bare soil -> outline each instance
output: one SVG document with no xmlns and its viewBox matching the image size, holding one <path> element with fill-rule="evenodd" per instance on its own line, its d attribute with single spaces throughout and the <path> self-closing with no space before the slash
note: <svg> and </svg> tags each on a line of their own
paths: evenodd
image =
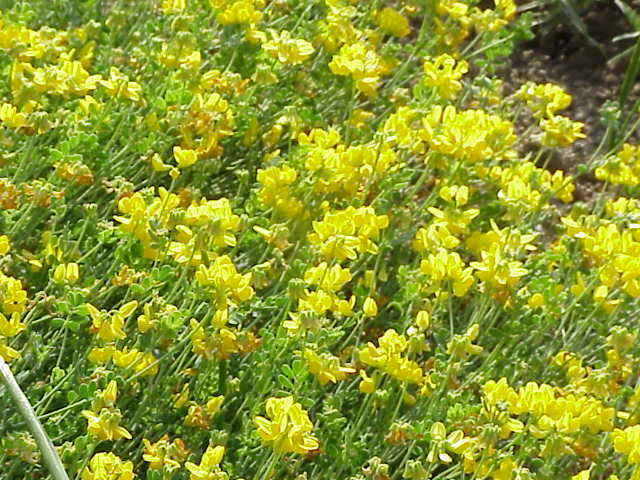
<svg viewBox="0 0 640 480">
<path fill-rule="evenodd" d="M 527 81 L 559 84 L 573 97 L 572 106 L 561 113 L 585 124 L 586 139 L 574 143 L 549 159 L 547 167 L 552 170 L 560 169 L 566 172 L 575 174 L 576 166 L 587 163 L 591 159 L 606 129 L 601 121 L 601 110 L 606 101 L 616 99 L 626 70 L 629 57 L 625 57 L 615 62 L 611 61 L 616 55 L 633 45 L 634 40 L 613 42 L 616 36 L 632 31 L 632 27 L 612 1 L 594 3 L 582 17 L 589 33 L 603 48 L 591 45 L 584 36 L 567 23 L 561 22 L 567 18 L 559 16 L 538 28 L 534 39 L 521 45 L 512 57 L 510 65 L 501 74 L 508 88 L 517 88 Z M 576 178 L 576 196 L 578 200 L 589 201 L 599 187 L 599 182 L 589 174 L 583 174 Z M 640 95 L 640 83 L 636 83 L 631 95 L 631 102 Z M 640 0 L 626 2 L 638 10 Z M 525 144 L 525 150 L 538 148 L 532 138 L 530 147 Z"/>
</svg>

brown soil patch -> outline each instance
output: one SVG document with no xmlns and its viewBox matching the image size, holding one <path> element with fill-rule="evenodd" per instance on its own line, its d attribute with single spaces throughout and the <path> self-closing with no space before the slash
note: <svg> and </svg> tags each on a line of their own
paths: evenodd
<svg viewBox="0 0 640 480">
<path fill-rule="evenodd" d="M 590 44 L 585 37 L 566 23 L 566 17 L 558 16 L 536 29 L 534 39 L 521 45 L 513 55 L 510 66 L 501 73 L 509 90 L 517 88 L 527 81 L 559 84 L 573 97 L 572 105 L 561 113 L 585 124 L 586 139 L 576 142 L 570 147 L 561 150 L 548 161 L 547 167 L 551 170 L 559 169 L 574 174 L 577 165 L 588 163 L 603 137 L 605 128 L 600 118 L 600 112 L 606 101 L 616 99 L 627 67 L 628 56 L 612 64 L 610 59 L 632 45 L 635 40 L 616 42 L 611 41 L 617 36 L 632 31 L 632 27 L 612 1 L 594 3 L 582 17 L 590 35 L 601 45 L 602 49 Z M 589 201 L 599 187 L 599 182 L 588 173 L 576 177 L 576 199 Z M 640 95 L 640 83 L 636 83 L 632 92 L 632 101 Z M 531 145 L 524 144 L 524 150 L 537 150 L 538 144 L 531 140 Z M 640 0 L 627 3 L 636 7 L 640 4 Z"/>
</svg>

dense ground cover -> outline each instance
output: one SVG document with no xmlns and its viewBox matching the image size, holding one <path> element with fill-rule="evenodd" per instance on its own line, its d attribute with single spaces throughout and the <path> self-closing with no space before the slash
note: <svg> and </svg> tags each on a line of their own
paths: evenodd
<svg viewBox="0 0 640 480">
<path fill-rule="evenodd" d="M 630 67 L 617 99 L 604 108 L 602 130 L 591 156 L 563 171 L 551 167 L 596 128 L 566 116 L 573 98 L 558 85 L 528 81 L 505 89 L 499 76 L 515 46 L 531 36 L 532 14 L 518 14 L 512 0 L 485 2 L 447 0 L 350 2 L 345 0 L 16 0 L 3 3 L 0 30 L 0 356 L 8 363 L 71 476 L 82 480 L 365 479 L 640 479 L 640 408 L 638 320 L 640 289 L 640 147 L 626 142 L 637 126 L 637 105 L 627 105 L 634 73 Z M 0 387 L 0 479 L 51 478 L 37 445 L 6 388 Z M 574 198 L 574 178 L 590 178 L 598 191 L 583 202 Z"/>
</svg>

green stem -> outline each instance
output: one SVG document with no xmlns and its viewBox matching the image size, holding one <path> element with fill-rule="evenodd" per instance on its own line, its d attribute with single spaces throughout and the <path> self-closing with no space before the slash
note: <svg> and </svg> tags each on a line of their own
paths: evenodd
<svg viewBox="0 0 640 480">
<path fill-rule="evenodd" d="M 62 463 L 52 443 L 35 414 L 28 400 L 20 387 L 16 381 L 10 369 L 0 355 L 0 375 L 15 405 L 26 422 L 41 452 L 45 463 L 55 480 L 69 480 Z"/>
</svg>

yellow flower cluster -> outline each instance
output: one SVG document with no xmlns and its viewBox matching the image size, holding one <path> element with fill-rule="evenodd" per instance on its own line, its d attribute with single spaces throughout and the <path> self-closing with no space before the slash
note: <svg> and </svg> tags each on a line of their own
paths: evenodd
<svg viewBox="0 0 640 480">
<path fill-rule="evenodd" d="M 237 302 L 243 302 L 249 300 L 253 295 L 255 291 L 251 287 L 251 273 L 243 274 L 238 273 L 234 265 L 229 257 L 225 255 L 216 258 L 210 266 L 200 265 L 195 275 L 195 279 L 198 284 L 210 290 L 213 297 L 216 310 L 223 311 L 230 307 L 235 307 Z"/>
<path fill-rule="evenodd" d="M 200 356 L 209 360 L 215 358 L 221 360 L 228 359 L 231 355 L 240 351 L 237 335 L 230 329 L 225 327 L 217 328 L 214 332 L 210 333 L 206 332 L 203 326 L 194 319 L 192 319 L 190 324 L 192 332 L 191 337 L 192 351 Z"/>
<path fill-rule="evenodd" d="M 261 11 L 265 6 L 264 0 L 209 0 L 211 7 L 217 10 L 216 18 L 219 23 L 223 25 L 240 24 L 249 25 L 253 25 L 260 21 L 262 17 Z"/>
<path fill-rule="evenodd" d="M 362 32 L 354 26 L 351 20 L 357 13 L 356 7 L 350 6 L 346 6 L 330 1 L 326 1 L 329 11 L 324 19 L 319 22 L 320 33 L 316 39 L 321 42 L 326 51 L 333 54 L 343 45 L 356 43 L 357 39 L 362 36 Z"/>
<path fill-rule="evenodd" d="M 170 472 L 181 468 L 189 453 L 182 440 L 177 438 L 170 442 L 169 436 L 165 434 L 154 444 L 144 437 L 143 441 L 144 447 L 143 460 L 149 464 L 149 468 L 153 470 L 166 470 Z"/>
<path fill-rule="evenodd" d="M 484 385 L 483 390 L 488 405 L 503 405 L 510 414 L 515 415 L 529 414 L 533 416 L 534 421 L 530 423 L 530 431 L 536 438 L 543 438 L 554 432 L 565 434 L 575 434 L 585 427 L 590 433 L 609 432 L 613 430 L 614 409 L 603 405 L 601 401 L 589 395 L 566 393 L 547 384 L 539 384 L 531 382 L 515 390 L 509 386 L 505 378 L 501 378 L 498 382 L 491 380 Z"/>
<path fill-rule="evenodd" d="M 280 215 L 290 218 L 296 218 L 303 210 L 303 205 L 301 201 L 296 198 L 292 191 L 292 186 L 297 178 L 297 171 L 286 165 L 279 167 L 274 166 L 258 170 L 257 179 L 261 186 L 258 192 L 258 200 L 265 206 L 273 209 Z"/>
<path fill-rule="evenodd" d="M 15 314 L 20 315 L 24 312 L 26 308 L 27 296 L 26 292 L 22 287 L 20 280 L 7 275 L 0 271 L 0 303 L 1 311 L 7 314 L 11 315 Z"/>
<path fill-rule="evenodd" d="M 493 244 L 489 250 L 483 250 L 481 253 L 481 261 L 477 262 L 471 262 L 471 267 L 475 268 L 475 275 L 488 287 L 492 289 L 499 290 L 507 289 L 513 287 L 519 282 L 520 278 L 526 275 L 528 271 L 520 261 L 511 259 L 504 255 L 501 246 L 497 244 Z"/>
<path fill-rule="evenodd" d="M 514 153 L 509 149 L 517 140 L 511 123 L 497 115 L 488 113 L 482 110 L 467 110 L 457 111 L 455 107 L 450 105 L 445 107 L 438 105 L 431 109 L 423 119 L 423 128 L 419 133 L 420 137 L 435 151 L 471 163 L 479 162 L 491 158 L 498 160 L 510 158 Z"/>
<path fill-rule="evenodd" d="M 134 313 L 138 306 L 138 301 L 131 301 L 121 306 L 119 309 L 108 312 L 101 310 L 90 304 L 86 305 L 88 311 L 92 321 L 90 332 L 94 334 L 101 340 L 105 342 L 113 342 L 114 340 L 127 338 L 123 329 L 126 319 Z"/>
<path fill-rule="evenodd" d="M 472 268 L 466 267 L 464 262 L 457 252 L 448 252 L 445 250 L 440 250 L 435 253 L 431 253 L 420 262 L 420 272 L 426 276 L 427 280 L 427 292 L 436 294 L 438 299 L 445 300 L 448 296 L 448 286 L 450 286 L 453 295 L 459 297 L 463 297 L 474 283 Z"/>
<path fill-rule="evenodd" d="M 201 65 L 202 60 L 202 56 L 199 50 L 189 42 L 180 41 L 176 42 L 163 43 L 158 57 L 158 61 L 167 68 L 174 69 L 183 69 L 184 73 L 188 73 L 192 74 L 198 71 Z"/>
<path fill-rule="evenodd" d="M 397 156 L 393 149 L 387 144 L 375 141 L 366 144 L 345 146 L 340 143 L 340 135 L 336 130 L 330 130 L 312 129 L 308 134 L 302 133 L 298 136 L 298 143 L 308 147 L 305 157 L 305 167 L 312 175 L 313 187 L 316 192 L 333 194 L 343 198 L 348 198 L 354 195 L 364 186 L 372 183 L 390 173 L 398 166 Z"/>
<path fill-rule="evenodd" d="M 186 0 L 162 0 L 161 3 L 160 8 L 163 14 L 167 15 L 171 15 L 178 14 L 185 10 L 186 6 Z"/>
<path fill-rule="evenodd" d="M 190 473 L 190 480 L 206 480 L 223 479 L 228 478 L 219 465 L 225 453 L 225 448 L 222 446 L 209 446 L 203 455 L 199 464 L 197 465 L 191 462 L 186 462 L 185 466 Z"/>
<path fill-rule="evenodd" d="M 540 121 L 540 127 L 544 133 L 543 137 L 541 141 L 542 145 L 549 147 L 567 147 L 577 140 L 587 137 L 582 131 L 584 124 L 580 122 L 573 121 L 567 117 L 559 115 L 554 116 Z"/>
<path fill-rule="evenodd" d="M 419 116 L 417 111 L 406 106 L 400 106 L 397 110 L 386 119 L 381 132 L 384 137 L 386 144 L 392 145 L 396 145 L 413 153 L 424 153 L 424 142 L 417 134 L 417 129 L 412 124 Z"/>
<path fill-rule="evenodd" d="M 564 370 L 569 381 L 568 389 L 580 394 L 589 394 L 604 400 L 608 399 L 619 391 L 621 383 L 631 375 L 631 366 L 629 360 L 618 350 L 614 348 L 607 351 L 608 366 L 600 368 L 584 367 L 581 357 L 571 352 L 561 351 L 553 357 L 553 363 Z"/>
<path fill-rule="evenodd" d="M 409 347 L 409 343 L 405 336 L 397 333 L 394 329 L 389 329 L 378 340 L 378 348 L 371 341 L 359 350 L 359 357 L 362 362 L 366 364 L 380 369 L 393 378 L 403 382 L 419 384 L 423 381 L 423 373 L 419 365 L 413 361 L 402 355 Z"/>
<path fill-rule="evenodd" d="M 424 73 L 422 80 L 425 85 L 435 88 L 440 96 L 444 99 L 451 100 L 455 99 L 458 92 L 462 87 L 460 80 L 464 74 L 468 72 L 468 65 L 466 61 L 462 60 L 457 60 L 446 53 L 434 58 L 425 58 L 423 67 Z"/>
<path fill-rule="evenodd" d="M 629 478 L 632 480 L 637 480 L 640 476 L 640 424 L 622 429 L 615 429 L 611 435 L 615 451 L 626 456 L 627 463 L 635 466 L 632 474 Z"/>
<path fill-rule="evenodd" d="M 75 284 L 79 279 L 79 269 L 78 264 L 74 262 L 60 264 L 56 267 L 53 274 L 53 278 L 56 283 L 63 284 Z"/>
<path fill-rule="evenodd" d="M 118 204 L 118 210 L 127 216 L 115 216 L 123 232 L 133 234 L 142 244 L 145 258 L 160 260 L 168 255 L 180 264 L 187 263 L 194 266 L 200 265 L 204 258 L 216 257 L 216 249 L 235 245 L 236 240 L 234 234 L 239 228 L 240 218 L 232 213 L 229 201 L 225 198 L 214 200 L 202 199 L 198 202 L 194 200 L 187 208 L 181 207 L 181 198 L 161 187 L 158 190 L 158 197 L 152 197 L 149 203 L 146 193 L 138 192 L 129 197 L 123 197 Z"/>
<path fill-rule="evenodd" d="M 495 6 L 494 10 L 488 9 L 482 10 L 476 7 L 472 11 L 470 17 L 476 30 L 480 32 L 489 31 L 496 31 L 502 28 L 515 18 L 517 5 L 514 0 L 494 0 Z"/>
<path fill-rule="evenodd" d="M 577 140 L 586 137 L 582 132 L 584 124 L 580 122 L 574 122 L 570 118 L 560 115 L 556 115 L 557 111 L 568 107 L 571 103 L 571 97 L 558 86 L 551 84 L 536 84 L 532 82 L 526 82 L 514 95 L 523 101 L 532 112 L 544 134 L 541 140 L 542 145 L 553 147 L 559 146 L 564 147 L 568 146 Z"/>
<path fill-rule="evenodd" d="M 103 392 L 93 400 L 91 410 L 84 410 L 80 413 L 88 420 L 87 430 L 89 434 L 94 436 L 101 440 L 116 440 L 121 438 L 132 439 L 131 435 L 124 427 L 120 426 L 120 421 L 122 417 L 120 410 L 115 405 L 117 398 L 117 383 L 111 380 Z M 96 477 L 98 479 L 103 477 Z"/>
<path fill-rule="evenodd" d="M 295 402 L 292 396 L 281 398 L 270 397 L 266 402 L 267 418 L 260 416 L 253 418 L 263 442 L 270 444 L 275 452 L 287 452 L 305 454 L 318 448 L 319 444 L 317 439 L 311 433 L 313 426 L 306 411 L 302 408 L 300 404 Z"/>
<path fill-rule="evenodd" d="M 22 289 L 22 285 L 20 281 L 0 271 L 0 355 L 7 363 L 20 357 L 20 353 L 8 345 L 8 341 L 26 329 L 26 325 L 22 323 L 20 318 L 26 307 L 27 296 L 26 291 Z M 0 259 L 10 251 L 10 242 L 8 236 L 2 235 L 0 238 Z"/>
<path fill-rule="evenodd" d="M 355 83 L 355 88 L 366 96 L 371 97 L 375 95 L 380 76 L 383 72 L 380 58 L 372 47 L 362 42 L 357 42 L 352 44 L 341 46 L 339 53 L 334 55 L 328 66 L 335 75 L 351 77 Z"/>
<path fill-rule="evenodd" d="M 337 264 L 330 267 L 325 261 L 307 270 L 304 276 L 304 282 L 309 285 L 316 286 L 317 290 L 302 289 L 294 294 L 298 299 L 297 311 L 288 313 L 290 318 L 282 324 L 292 335 L 310 329 L 314 331 L 318 330 L 322 323 L 322 317 L 329 311 L 342 316 L 352 316 L 356 298 L 352 295 L 349 300 L 341 299 L 337 293 L 343 286 L 351 280 L 351 274 L 348 268 L 344 268 Z"/>
<path fill-rule="evenodd" d="M 329 293 L 338 292 L 345 284 L 351 280 L 351 274 L 348 268 L 344 268 L 337 264 L 330 267 L 326 262 L 321 262 L 318 266 L 310 267 L 305 273 L 304 279 L 307 284 L 314 285 Z"/>
<path fill-rule="evenodd" d="M 554 84 L 549 83 L 543 84 L 537 84 L 533 82 L 527 82 L 519 88 L 514 95 L 518 98 L 525 102 L 525 104 L 531 111 L 534 117 L 538 119 L 553 117 L 557 111 L 567 108 L 571 105 L 572 99 L 562 88 Z"/>
<path fill-rule="evenodd" d="M 309 371 L 318 381 L 321 385 L 325 385 L 330 382 L 333 383 L 346 379 L 348 375 L 356 372 L 354 368 L 342 366 L 339 358 L 328 353 L 324 353 L 318 354 L 310 348 L 305 348 L 303 354 Z"/>
<path fill-rule="evenodd" d="M 88 466 L 82 471 L 81 480 L 133 480 L 135 476 L 133 469 L 133 463 L 130 461 L 124 461 L 116 455 L 110 452 L 101 452 L 94 455 L 89 462 Z"/>
<path fill-rule="evenodd" d="M 373 207 L 361 207 L 357 209 L 352 206 L 345 209 L 332 212 L 327 212 L 322 221 L 313 221 L 313 232 L 308 235 L 309 243 L 316 247 L 319 254 L 323 257 L 341 262 L 347 259 L 353 260 L 360 254 L 366 253 L 377 254 L 378 248 L 374 240 L 378 239 L 381 230 L 388 226 L 388 217 L 384 215 L 376 215 Z"/>
<path fill-rule="evenodd" d="M 38 30 L 33 30 L 23 25 L 11 23 L 7 18 L 0 18 L 0 46 L 3 50 L 11 52 L 15 57 L 21 60 L 28 61 L 36 59 L 41 60 L 55 61 L 66 52 L 67 46 L 70 38 L 81 38 L 86 36 L 86 31 L 82 29 L 77 29 L 69 31 L 59 31 L 44 27 Z"/>
<path fill-rule="evenodd" d="M 390 7 L 386 7 L 383 9 L 374 13 L 376 23 L 383 31 L 398 38 L 402 38 L 408 36 L 411 31 L 409 21 L 404 15 Z"/>
<path fill-rule="evenodd" d="M 438 41 L 448 48 L 455 49 L 470 35 L 472 27 L 479 32 L 494 32 L 503 28 L 516 16 L 516 3 L 512 0 L 494 0 L 495 8 L 482 10 L 478 7 L 470 7 L 467 1 L 456 0 L 437 0 L 436 5 L 436 13 L 441 16 L 434 19 Z"/>
<path fill-rule="evenodd" d="M 199 158 L 219 157 L 223 152 L 220 141 L 232 135 L 235 127 L 234 114 L 228 102 L 219 91 L 211 92 L 197 92 L 189 106 L 187 113 L 179 129 L 182 146 L 187 149 L 194 150 Z M 205 83 L 206 74 L 204 74 L 201 81 Z M 238 91 L 242 90 L 243 86 L 238 86 Z"/>
<path fill-rule="evenodd" d="M 143 313 L 137 317 L 137 326 L 140 333 L 145 333 L 153 329 L 158 322 L 159 318 L 165 318 L 178 311 L 177 307 L 172 304 L 165 304 L 158 306 L 147 303 L 143 307 Z"/>
<path fill-rule="evenodd" d="M 640 147 L 625 143 L 622 148 L 617 154 L 603 162 L 603 164 L 595 169 L 594 174 L 597 179 L 616 185 L 622 185 L 630 187 L 634 187 L 640 184 Z"/>
<path fill-rule="evenodd" d="M 308 59 L 314 52 L 312 44 L 304 40 L 292 38 L 289 31 L 284 30 L 280 32 L 271 31 L 271 40 L 263 44 L 262 47 L 267 54 L 272 57 L 277 59 L 280 63 L 287 64 L 294 64 L 301 63 Z"/>
<path fill-rule="evenodd" d="M 548 169 L 537 167 L 533 162 L 525 161 L 511 167 L 494 166 L 485 173 L 501 187 L 498 193 L 498 200 L 513 211 L 513 215 L 519 215 L 520 210 L 535 210 L 539 208 L 546 208 L 541 202 L 543 194 L 555 197 L 566 203 L 572 201 L 575 188 L 571 177 L 565 175 L 562 170 L 557 170 L 552 174 Z"/>
<path fill-rule="evenodd" d="M 130 349 L 126 347 L 120 350 L 113 345 L 108 345 L 104 347 L 95 347 L 90 350 L 87 357 L 90 362 L 96 364 L 103 365 L 111 361 L 118 367 L 128 369 L 133 369 L 135 373 L 144 376 L 153 376 L 157 374 L 158 368 L 156 357 L 150 352 L 142 352 L 135 348 Z"/>
<path fill-rule="evenodd" d="M 620 226 L 605 219 L 601 219 L 595 224 L 595 218 L 583 218 L 576 220 L 569 217 L 562 217 L 561 222 L 565 225 L 567 235 L 578 240 L 582 248 L 582 253 L 586 260 L 591 265 L 598 268 L 598 279 L 600 283 L 594 290 L 593 294 L 594 300 L 610 313 L 621 300 L 617 298 L 611 298 L 610 293 L 614 290 L 619 289 L 634 298 L 640 298 L 640 278 L 638 274 L 640 267 L 638 260 L 640 253 L 640 232 L 636 229 Z M 577 285 L 574 294 L 579 295 L 585 290 Z"/>
<path fill-rule="evenodd" d="M 446 428 L 444 424 L 440 422 L 436 422 L 430 427 L 431 447 L 426 459 L 428 463 L 434 463 L 440 462 L 445 464 L 449 464 L 453 461 L 452 457 L 446 452 L 449 451 L 459 455 L 463 455 L 468 451 L 474 447 L 474 443 L 472 439 L 466 438 L 461 430 L 456 430 L 452 432 L 447 436 Z"/>
</svg>

